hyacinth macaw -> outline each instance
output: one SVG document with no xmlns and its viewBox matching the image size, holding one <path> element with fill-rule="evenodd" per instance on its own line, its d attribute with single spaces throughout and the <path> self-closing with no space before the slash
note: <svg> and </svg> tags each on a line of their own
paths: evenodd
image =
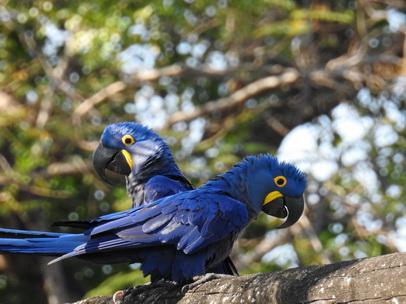
<svg viewBox="0 0 406 304">
<path fill-rule="evenodd" d="M 230 254 L 233 244 L 242 230 L 255 220 L 261 211 L 273 216 L 288 217 L 282 227 L 287 227 L 296 222 L 302 214 L 304 206 L 303 194 L 306 182 L 305 176 L 293 165 L 279 161 L 271 155 L 249 156 L 224 174 L 218 176 L 197 189 L 178 193 L 132 209 L 107 215 L 88 221 L 90 228 L 79 234 L 42 232 L 6 229 L 0 229 L 0 253 L 7 254 L 19 253 L 58 256 L 52 263 L 71 257 L 75 257 L 97 263 L 130 263 L 139 262 L 144 275 L 151 275 L 151 281 L 163 279 L 179 282 L 190 280 L 195 276 L 205 274 L 206 270 L 222 261 Z"/>
<path fill-rule="evenodd" d="M 162 138 L 147 127 L 135 122 L 124 122 L 107 126 L 102 134 L 100 142 L 93 155 L 93 165 L 98 175 L 109 184 L 105 171 L 107 169 L 116 173 L 126 176 L 128 194 L 132 197 L 133 207 L 136 207 L 145 204 L 166 196 L 185 191 L 194 189 L 194 187 L 181 172 L 175 162 L 170 150 Z"/>
<path fill-rule="evenodd" d="M 127 186 L 127 191 L 132 199 L 132 207 L 137 207 L 164 197 L 177 193 L 194 189 L 194 187 L 181 172 L 175 162 L 172 154 L 168 146 L 160 136 L 147 127 L 135 122 L 124 122 L 107 126 L 101 136 L 101 141 L 93 154 L 93 165 L 100 178 L 109 183 L 105 171 L 107 169 L 116 173 L 126 176 Z M 229 256 L 223 261 L 208 271 L 221 274 L 239 274 Z M 79 221 L 75 223 L 71 222 L 59 222 L 53 225 L 82 227 L 86 229 L 90 227 L 88 223 Z"/>
</svg>

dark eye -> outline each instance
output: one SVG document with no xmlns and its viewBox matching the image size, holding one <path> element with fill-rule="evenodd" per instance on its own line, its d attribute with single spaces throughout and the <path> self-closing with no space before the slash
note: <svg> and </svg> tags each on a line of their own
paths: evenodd
<svg viewBox="0 0 406 304">
<path fill-rule="evenodd" d="M 124 135 L 122 138 L 122 140 L 123 144 L 128 145 L 130 145 L 134 143 L 135 141 L 131 135 Z"/>
<path fill-rule="evenodd" d="M 275 184 L 279 187 L 282 187 L 286 185 L 287 181 L 285 177 L 283 176 L 277 176 L 279 177 L 275 177 L 274 180 Z"/>
</svg>

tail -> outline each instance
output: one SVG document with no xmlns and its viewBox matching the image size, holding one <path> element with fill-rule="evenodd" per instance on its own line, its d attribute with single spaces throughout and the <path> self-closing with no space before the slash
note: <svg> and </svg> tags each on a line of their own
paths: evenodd
<svg viewBox="0 0 406 304">
<path fill-rule="evenodd" d="M 54 256 L 58 256 L 66 254 L 74 250 L 78 246 L 89 240 L 89 236 L 81 234 L 76 234 L 58 233 L 48 232 L 30 231 L 10 229 L 4 229 L 0 228 L 0 254 L 33 254 Z"/>
</svg>

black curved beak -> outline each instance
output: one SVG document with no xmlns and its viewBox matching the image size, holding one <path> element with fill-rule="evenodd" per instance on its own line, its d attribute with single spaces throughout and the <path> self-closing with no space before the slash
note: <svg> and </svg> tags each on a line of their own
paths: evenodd
<svg viewBox="0 0 406 304">
<path fill-rule="evenodd" d="M 281 196 L 264 205 L 261 210 L 269 215 L 274 216 L 280 218 L 286 218 L 286 221 L 280 226 L 276 228 L 278 229 L 285 228 L 289 227 L 298 221 L 303 212 L 304 208 L 304 200 L 303 196 L 297 197 Z"/>
<path fill-rule="evenodd" d="M 96 172 L 101 179 L 107 183 L 111 184 L 108 180 L 105 171 L 107 169 L 118 174 L 123 175 L 129 175 L 132 169 L 130 164 L 129 164 L 121 150 L 107 147 L 101 142 L 97 147 L 93 154 L 93 166 Z"/>
</svg>

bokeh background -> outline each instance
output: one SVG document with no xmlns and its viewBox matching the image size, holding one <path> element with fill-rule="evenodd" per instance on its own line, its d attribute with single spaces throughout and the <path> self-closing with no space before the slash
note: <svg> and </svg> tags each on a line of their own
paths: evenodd
<svg viewBox="0 0 406 304">
<path fill-rule="evenodd" d="M 236 245 L 232 257 L 241 273 L 265 272 L 306 265 L 320 264 L 379 255 L 406 250 L 406 139 L 406 40 L 406 9 L 403 0 L 340 0 L 334 1 L 296 0 L 218 1 L 196 0 L 148 0 L 86 1 L 0 0 L 0 227 L 69 231 L 49 227 L 51 221 L 85 219 L 128 208 L 131 204 L 122 179 L 117 179 L 114 186 L 105 185 L 94 173 L 91 164 L 91 155 L 106 124 L 124 121 L 138 121 L 153 128 L 167 140 L 182 171 L 197 185 L 226 170 L 247 154 L 271 153 L 295 164 L 308 175 L 305 215 L 293 227 L 283 230 L 272 230 L 278 223 L 262 215 L 242 236 Z M 61 303 L 95 295 L 112 294 L 115 290 L 146 282 L 136 265 L 93 265 L 72 259 L 46 267 L 49 258 L 19 256 L 0 256 L 0 303 Z"/>
</svg>

